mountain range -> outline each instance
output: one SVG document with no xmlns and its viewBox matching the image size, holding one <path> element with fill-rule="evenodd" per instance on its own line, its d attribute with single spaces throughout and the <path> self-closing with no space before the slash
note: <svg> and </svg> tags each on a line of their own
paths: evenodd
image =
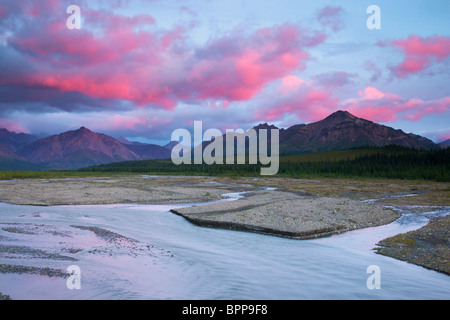
<svg viewBox="0 0 450 320">
<path fill-rule="evenodd" d="M 115 162 L 126 161 L 160 159 L 170 159 L 171 151 L 176 142 L 171 142 L 164 146 L 129 141 L 123 137 L 116 139 L 107 135 L 94 132 L 82 126 L 79 130 L 70 131 L 40 139 L 28 134 L 10 132 L 5 129 L 0 129 L 0 170 L 70 169 Z M 372 122 L 355 116 L 345 111 L 338 111 L 320 121 L 308 124 L 300 124 L 284 129 L 280 129 L 280 154 L 294 154 L 355 148 L 373 146 L 384 146 L 393 144 L 405 147 L 428 150 L 448 146 L 448 141 L 442 145 L 438 145 L 426 138 Z M 264 123 L 254 127 L 255 130 L 266 129 L 275 129 L 275 126 Z"/>
<path fill-rule="evenodd" d="M 446 139 L 448 140 L 443 141 L 438 144 L 441 148 L 446 148 L 450 146 L 450 139 Z"/>
<path fill-rule="evenodd" d="M 82 126 L 79 130 L 69 131 L 37 140 L 32 138 L 33 136 L 25 135 L 29 144 L 24 144 L 22 139 L 13 139 L 19 138 L 19 134 L 3 131 L 4 135 L 0 137 L 0 169 L 9 170 L 16 169 L 21 171 L 24 166 L 30 166 L 34 169 L 75 169 L 93 165 L 124 161 L 159 159 L 165 159 L 170 158 L 170 150 L 161 146 L 150 144 L 134 144 L 131 142 L 125 144 L 114 138 L 104 134 L 94 132 Z M 18 168 L 11 168 L 11 159 L 17 160 Z M 20 138 L 25 138 L 22 133 Z M 9 143 L 4 145 L 4 141 Z"/>
<path fill-rule="evenodd" d="M 6 129 L 0 128 L 0 145 L 13 152 L 15 152 L 21 148 L 37 140 L 38 139 L 34 136 L 29 134 L 21 133 L 17 133 L 11 132 Z M 2 156 L 1 150 L 0 152 L 0 156 Z"/>
<path fill-rule="evenodd" d="M 394 129 L 390 127 L 378 124 L 355 116 L 346 111 L 337 111 L 320 121 L 305 125 L 296 125 L 284 130 L 280 130 L 280 153 L 292 154 L 346 149 L 370 146 L 376 146 L 397 145 L 410 148 L 423 149 L 428 149 L 439 148 L 434 142 L 424 137 Z"/>
</svg>

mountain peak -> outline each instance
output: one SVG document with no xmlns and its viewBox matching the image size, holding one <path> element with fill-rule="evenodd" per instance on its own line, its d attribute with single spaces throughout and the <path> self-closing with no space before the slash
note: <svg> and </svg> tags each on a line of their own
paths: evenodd
<svg viewBox="0 0 450 320">
<path fill-rule="evenodd" d="M 93 132 L 84 126 L 76 130 L 68 131 L 60 134 L 41 139 L 27 146 L 19 151 L 18 155 L 22 156 L 32 163 L 44 164 L 53 168 L 64 169 L 70 169 L 106 163 L 123 161 L 138 160 L 138 156 L 114 138 L 103 134 Z"/>
<path fill-rule="evenodd" d="M 60 134 L 62 135 L 66 135 L 84 137 L 92 137 L 97 136 L 102 134 L 100 134 L 96 133 L 83 126 L 76 130 L 70 131 Z"/>
<path fill-rule="evenodd" d="M 4 128 L 0 128 L 0 134 L 5 135 L 19 135 L 22 133 L 18 133 L 11 131 L 7 130 L 9 129 Z"/>
<path fill-rule="evenodd" d="M 268 123 L 262 123 L 258 125 L 252 128 L 256 130 L 265 129 L 279 129 L 276 126 L 267 124 Z"/>
<path fill-rule="evenodd" d="M 331 118 L 350 119 L 355 119 L 358 118 L 347 111 L 342 110 L 338 110 L 327 117 L 327 118 Z"/>
<path fill-rule="evenodd" d="M 89 132 L 93 132 L 87 128 L 83 126 L 81 127 L 77 130 L 75 131 L 80 132 L 87 132 L 85 133 Z"/>
<path fill-rule="evenodd" d="M 446 148 L 450 146 L 450 139 L 448 139 L 439 143 L 437 144 L 442 148 Z"/>
</svg>

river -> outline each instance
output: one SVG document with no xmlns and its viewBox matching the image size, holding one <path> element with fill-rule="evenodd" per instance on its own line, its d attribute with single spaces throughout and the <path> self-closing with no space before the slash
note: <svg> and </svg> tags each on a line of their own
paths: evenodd
<svg viewBox="0 0 450 320">
<path fill-rule="evenodd" d="M 183 205 L 110 205 L 41 207 L 0 204 L 0 242 L 3 246 L 30 247 L 49 253 L 76 258 L 76 261 L 37 257 L 28 253 L 0 253 L 0 264 L 15 264 L 63 269 L 75 264 L 81 272 L 79 280 L 80 288 L 69 290 L 65 279 L 32 274 L 0 273 L 0 291 L 16 299 L 247 299 L 282 299 L 448 299 L 450 295 L 450 276 L 377 254 L 372 250 L 378 241 L 391 236 L 419 228 L 427 223 L 430 216 L 445 215 L 450 212 L 450 207 L 418 215 L 404 210 L 400 219 L 388 225 L 358 230 L 320 239 L 308 240 L 295 240 L 258 234 L 198 227 L 168 211 Z M 125 236 L 112 242 L 98 237 L 92 231 L 74 226 L 89 226 L 103 229 Z M 379 267 L 380 289 L 368 289 L 367 280 L 371 275 L 366 268 L 374 265 Z M 236 198 L 239 194 L 233 194 L 227 200 Z"/>
</svg>

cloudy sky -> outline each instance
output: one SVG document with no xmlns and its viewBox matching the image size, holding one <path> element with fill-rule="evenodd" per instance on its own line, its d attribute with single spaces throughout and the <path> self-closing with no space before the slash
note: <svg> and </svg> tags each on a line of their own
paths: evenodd
<svg viewBox="0 0 450 320">
<path fill-rule="evenodd" d="M 317 121 L 338 110 L 346 110 L 357 116 L 439 141 L 450 138 L 450 2 L 441 0 L 353 0 L 331 1 L 287 0 L 69 0 L 0 0 L 0 126 L 13 131 L 37 134 L 54 134 L 83 127 L 114 136 L 162 144 L 169 142 L 174 129 L 192 127 L 194 121 L 201 120 L 204 128 L 233 129 L 247 129 L 261 122 L 267 122 L 285 128 L 295 124 Z M 374 3 L 381 9 L 381 29 L 369 30 L 366 25 L 368 7 Z M 71 4 L 81 8 L 81 30 L 69 29 L 66 23 L 70 15 L 66 11 Z"/>
</svg>

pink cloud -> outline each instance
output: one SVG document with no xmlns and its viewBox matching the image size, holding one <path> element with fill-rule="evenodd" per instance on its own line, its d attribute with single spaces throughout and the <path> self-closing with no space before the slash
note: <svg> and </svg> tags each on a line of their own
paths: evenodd
<svg viewBox="0 0 450 320">
<path fill-rule="evenodd" d="M 142 117 L 125 116 L 117 114 L 114 115 L 103 117 L 102 122 L 107 125 L 102 129 L 114 130 L 125 129 L 133 129 L 139 125 L 147 125 L 148 120 Z M 93 124 L 93 128 L 99 129 L 102 127 L 97 124 Z"/>
<path fill-rule="evenodd" d="M 373 87 L 368 86 L 363 90 L 359 92 L 360 98 L 348 99 L 342 103 L 342 108 L 350 112 L 356 116 L 377 122 L 392 122 L 401 119 L 412 121 L 417 121 L 428 115 L 437 114 L 441 114 L 450 111 L 450 97 L 446 97 L 428 101 L 416 98 L 407 99 L 388 92 L 383 92 Z"/>
<path fill-rule="evenodd" d="M 335 97 L 330 91 L 313 83 L 302 82 L 290 76 L 285 78 L 281 82 L 277 92 L 284 94 L 280 97 L 274 98 L 272 103 L 268 103 L 257 109 L 254 115 L 254 119 L 258 121 L 262 120 L 267 121 L 279 121 L 284 117 L 295 115 L 303 121 L 318 121 L 329 115 L 331 110 L 337 110 L 339 103 L 339 98 Z M 285 85 L 290 81 L 294 81 L 295 87 Z M 270 101 L 273 99 L 265 99 Z"/>
<path fill-rule="evenodd" d="M 450 113 L 450 96 L 432 100 L 425 100 L 417 98 L 405 98 L 389 92 L 384 92 L 372 86 L 368 86 L 358 92 L 358 97 L 342 100 L 335 92 L 335 87 L 325 87 L 319 83 L 295 81 L 295 77 L 286 77 L 280 83 L 278 90 L 273 93 L 271 98 L 266 97 L 264 101 L 271 101 L 259 107 L 254 113 L 254 120 L 277 121 L 296 115 L 300 121 L 312 122 L 320 120 L 338 110 L 346 110 L 358 117 L 377 122 L 393 122 L 401 119 L 413 122 L 418 121 L 427 116 Z M 285 87 L 289 79 L 295 83 L 294 90 L 288 90 L 290 86 Z"/>
<path fill-rule="evenodd" d="M 83 16 L 92 23 L 85 22 L 81 30 L 69 31 L 65 25 L 58 20 L 48 22 L 36 21 L 36 26 L 20 31 L 7 42 L 17 49 L 30 55 L 35 62 L 46 63 L 56 67 L 67 67 L 74 64 L 78 67 L 87 67 L 101 64 L 121 62 L 123 58 L 134 53 L 139 49 L 153 49 L 153 43 L 160 41 L 149 32 L 135 30 L 140 27 L 144 27 L 153 24 L 154 20 L 151 16 L 143 15 L 128 17 L 117 15 L 109 15 L 100 12 L 84 9 Z M 95 21 L 103 21 L 99 27 Z M 150 50 L 148 56 L 154 58 Z"/>
<path fill-rule="evenodd" d="M 8 130 L 8 131 L 20 133 L 29 133 L 29 131 L 25 129 L 18 123 L 12 120 L 8 119 L 4 119 L 0 118 L 0 128 L 4 128 Z"/>
<path fill-rule="evenodd" d="M 306 83 L 304 80 L 296 76 L 292 75 L 287 75 L 289 76 L 286 76 L 281 79 L 280 92 L 282 95 L 286 95 L 297 90 L 303 85 Z"/>
<path fill-rule="evenodd" d="M 446 36 L 438 36 L 436 35 L 423 38 L 416 35 L 412 35 L 406 39 L 395 40 L 389 43 L 390 45 L 399 50 L 404 54 L 404 59 L 402 63 L 392 68 L 392 71 L 397 77 L 404 78 L 408 76 L 425 70 L 431 67 L 432 63 L 441 62 L 450 56 L 450 37 Z M 378 45 L 386 45 L 386 43 L 381 43 Z"/>
<path fill-rule="evenodd" d="M 62 92 L 78 92 L 94 98 L 108 98 L 132 101 L 139 104 L 153 103 L 169 109 L 177 105 L 168 93 L 167 86 L 161 82 L 163 69 L 172 57 L 171 45 L 182 37 L 182 30 L 178 28 L 164 32 L 149 33 L 145 28 L 154 24 L 154 19 L 147 15 L 139 15 L 131 17 L 84 9 L 83 13 L 91 23 L 84 23 L 82 30 L 70 31 L 59 21 L 36 21 L 39 26 L 23 28 L 8 40 L 10 45 L 28 57 L 29 61 L 37 66 L 28 72 L 19 82 L 32 87 L 43 86 L 56 89 Z M 1 84 L 19 83 L 10 75 L 3 75 L 0 79 Z"/>
<path fill-rule="evenodd" d="M 362 99 L 368 100 L 375 99 L 380 99 L 384 97 L 385 95 L 384 93 L 373 87 L 369 86 L 362 91 L 361 90 L 357 93 L 362 97 Z"/>
<path fill-rule="evenodd" d="M 323 34 L 308 36 L 296 26 L 288 25 L 277 26 L 277 27 L 261 29 L 246 37 L 235 35 L 225 38 L 218 39 L 200 50 L 197 60 L 193 63 L 188 76 L 188 85 L 192 86 L 191 96 L 195 98 L 208 98 L 225 99 L 233 101 L 249 100 L 262 90 L 268 83 L 289 75 L 292 71 L 304 69 L 309 56 L 305 49 L 316 45 L 325 39 Z"/>
<path fill-rule="evenodd" d="M 12 75 L 0 75 L 0 84 L 20 84 L 24 86 L 43 86 L 65 92 L 78 92 L 93 98 L 127 100 L 141 106 L 149 104 L 172 110 L 179 101 L 204 99 L 225 100 L 229 102 L 244 101 L 251 99 L 270 83 L 288 75 L 295 71 L 304 69 L 309 56 L 306 50 L 323 42 L 326 35 L 303 30 L 298 26 L 286 24 L 257 30 L 251 34 L 240 30 L 232 34 L 211 40 L 202 47 L 193 47 L 186 35 L 188 27 L 178 26 L 171 30 L 155 31 L 155 20 L 149 15 L 143 14 L 131 17 L 104 11 L 94 11 L 86 8 L 82 11 L 85 19 L 81 30 L 71 31 L 59 20 L 40 16 L 19 30 L 8 39 L 8 43 L 25 57 L 36 67 L 27 71 L 19 80 Z"/>
<path fill-rule="evenodd" d="M 288 99 L 279 102 L 271 108 L 267 110 L 260 110 L 255 115 L 255 119 L 264 119 L 264 121 L 278 121 L 289 115 L 295 115 L 303 121 L 311 122 L 320 120 L 329 115 L 331 110 L 336 110 L 338 99 L 333 97 L 329 93 L 316 91 L 315 92 L 311 92 L 304 95 L 299 94 Z"/>
<path fill-rule="evenodd" d="M 450 132 L 446 132 L 448 133 L 441 134 L 438 136 L 438 140 L 436 141 L 440 142 L 448 140 L 450 140 Z"/>
</svg>

